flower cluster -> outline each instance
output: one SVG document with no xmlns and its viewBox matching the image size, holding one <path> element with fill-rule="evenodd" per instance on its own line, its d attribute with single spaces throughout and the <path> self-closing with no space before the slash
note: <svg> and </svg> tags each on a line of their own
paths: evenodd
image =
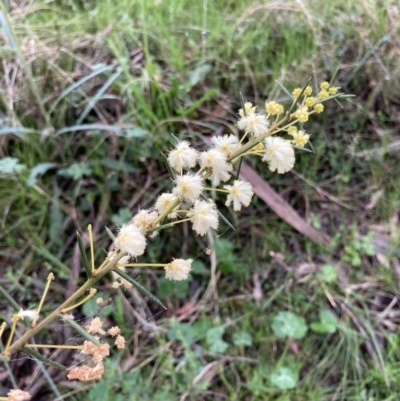
<svg viewBox="0 0 400 401">
<path fill-rule="evenodd" d="M 85 365 L 79 366 L 71 369 L 66 377 L 70 380 L 91 381 L 101 378 L 104 372 L 103 359 L 110 355 L 110 347 L 108 343 L 102 343 L 98 346 L 90 341 L 85 341 L 80 352 L 84 355 L 90 355 L 94 366 Z M 84 327 L 89 334 L 98 334 L 103 336 L 107 334 L 115 338 L 115 346 L 119 349 L 125 348 L 125 341 L 124 337 L 120 335 L 120 329 L 117 325 L 111 328 L 106 333 L 103 329 L 103 323 L 99 317 L 92 320 L 89 326 Z M 99 337 L 94 337 L 98 340 L 99 340 Z"/>
<path fill-rule="evenodd" d="M 313 97 L 313 88 L 309 86 L 294 89 L 292 93 L 293 97 L 293 101 L 289 110 L 285 112 L 284 106 L 274 101 L 267 102 L 265 105 L 266 114 L 256 113 L 256 108 L 250 102 L 246 102 L 243 108 L 239 110 L 240 118 L 238 122 L 238 127 L 245 132 L 244 137 L 250 136 L 249 143 L 254 142 L 254 147 L 247 146 L 247 151 L 241 155 L 253 155 L 260 156 L 263 161 L 267 162 L 270 170 L 283 174 L 289 171 L 294 167 L 295 161 L 295 157 L 294 148 L 304 148 L 311 136 L 304 131 L 303 124 L 309 121 L 309 117 L 313 114 L 318 114 L 324 111 L 324 107 L 323 102 L 332 97 L 338 94 L 338 88 L 332 86 L 327 82 L 322 82 L 318 93 Z M 292 139 L 279 136 L 286 133 L 291 136 Z M 274 121 L 268 121 L 271 116 L 277 116 Z M 233 201 L 228 197 L 227 205 Z M 237 204 L 234 210 L 238 210 Z M 280 119 L 279 120 L 279 116 L 284 116 Z M 296 110 L 292 111 L 295 106 Z M 263 139 L 262 143 L 259 139 Z"/>
<path fill-rule="evenodd" d="M 211 147 L 198 151 L 186 140 L 178 141 L 170 151 L 167 158 L 171 168 L 175 171 L 172 191 L 161 194 L 156 201 L 153 209 L 139 211 L 128 224 L 122 226 L 115 241 L 115 255 L 119 252 L 134 258 L 141 256 L 144 252 L 147 239 L 158 230 L 188 221 L 192 223 L 192 227 L 197 235 L 204 236 L 210 229 L 217 230 L 219 226 L 219 212 L 216 205 L 207 195 L 208 191 L 226 194 L 225 206 L 233 206 L 234 211 L 240 211 L 242 207 L 249 207 L 254 192 L 251 184 L 235 178 L 234 166 L 245 156 L 257 156 L 267 163 L 270 170 L 279 174 L 283 174 L 291 170 L 295 164 L 295 148 L 305 148 L 311 136 L 305 132 L 303 126 L 314 113 L 319 114 L 323 109 L 322 101 L 337 94 L 337 89 L 323 81 L 318 92 L 314 97 L 312 86 L 293 89 L 293 103 L 286 111 L 283 105 L 274 101 L 265 102 L 265 113 L 257 112 L 257 107 L 250 102 L 246 102 L 238 112 L 239 116 L 237 127 L 244 133 L 239 137 L 233 133 L 211 137 Z M 165 268 L 167 279 L 180 280 L 186 279 L 190 271 L 191 260 L 181 262 L 177 259 L 170 263 L 156 265 Z M 116 266 L 124 272 L 126 267 L 152 266 L 145 263 L 127 263 L 125 255 Z M 113 273 L 115 288 L 123 284 L 127 289 L 132 285 L 124 278 Z"/>
<path fill-rule="evenodd" d="M 304 126 L 314 114 L 323 113 L 325 100 L 342 95 L 326 81 L 316 91 L 310 86 L 293 89 L 292 102 L 287 109 L 275 101 L 267 101 L 263 112 L 257 112 L 257 107 L 250 102 L 245 102 L 239 111 L 237 125 L 240 135 L 232 133 L 212 137 L 209 146 L 200 150 L 195 150 L 187 140 L 178 141 L 169 152 L 167 159 L 173 173 L 173 187 L 158 197 L 152 208 L 140 210 L 130 221 L 120 227 L 114 241 L 112 250 L 99 267 L 95 268 L 94 248 L 91 227 L 88 228 L 91 248 L 91 267 L 85 253 L 83 242 L 79 243 L 83 263 L 89 280 L 48 316 L 40 322 L 41 308 L 54 275 L 50 273 L 38 308 L 34 310 L 22 310 L 13 316 L 12 325 L 3 355 L 7 357 L 21 348 L 21 343 L 26 347 L 34 347 L 28 341 L 49 322 L 64 314 L 64 320 L 69 322 L 88 339 L 82 346 L 70 346 L 80 349 L 81 354 L 90 356 L 90 365 L 77 366 L 69 371 L 68 378 L 86 381 L 99 379 L 104 373 L 103 359 L 110 354 L 109 343 L 97 343 L 99 336 L 110 335 L 114 340 L 114 344 L 118 349 L 125 348 L 125 340 L 117 326 L 105 329 L 100 318 L 95 318 L 84 329 L 77 327 L 71 316 L 65 313 L 81 305 L 95 295 L 96 289 L 92 286 L 109 272 L 113 278 L 113 289 L 122 286 L 126 289 L 139 285 L 126 273 L 129 268 L 155 267 L 164 269 L 166 279 L 180 281 L 188 278 L 193 260 L 177 258 L 163 263 L 150 263 L 136 260 L 144 255 L 149 240 L 160 230 L 186 222 L 191 224 L 196 235 L 204 236 L 211 230 L 218 230 L 220 213 L 217 207 L 219 202 L 210 199 L 210 195 L 223 194 L 225 205 L 238 212 L 244 207 L 249 207 L 253 196 L 253 189 L 250 183 L 239 179 L 241 160 L 247 156 L 256 156 L 266 163 L 271 171 L 283 174 L 293 169 L 296 159 L 295 150 L 305 149 L 311 135 L 305 132 Z M 15 344 L 11 343 L 19 321 L 26 318 L 31 320 L 31 330 L 25 333 Z M 10 390 L 7 401 L 22 401 L 31 399 L 29 393 L 19 390 Z M 0 338 L 6 326 L 4 322 L 0 327 Z M 41 344 L 45 347 L 54 348 L 58 346 Z M 89 289 L 89 295 L 84 294 Z"/>
</svg>

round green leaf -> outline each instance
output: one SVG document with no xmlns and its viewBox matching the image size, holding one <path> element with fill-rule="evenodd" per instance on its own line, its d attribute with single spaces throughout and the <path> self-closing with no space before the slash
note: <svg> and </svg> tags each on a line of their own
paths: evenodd
<svg viewBox="0 0 400 401">
<path fill-rule="evenodd" d="M 298 380 L 298 376 L 297 372 L 290 368 L 282 366 L 278 368 L 271 374 L 270 379 L 272 385 L 277 388 L 283 390 L 291 389 L 295 388 Z"/>
<path fill-rule="evenodd" d="M 252 344 L 252 337 L 249 333 L 241 331 L 242 332 L 235 333 L 233 336 L 233 341 L 235 345 L 240 346 L 251 346 Z"/>
<path fill-rule="evenodd" d="M 304 337 L 308 329 L 304 318 L 294 314 L 290 312 L 281 311 L 274 317 L 273 321 L 272 328 L 274 332 L 279 338 L 283 338 L 287 337 L 296 339 L 300 339 Z"/>
</svg>

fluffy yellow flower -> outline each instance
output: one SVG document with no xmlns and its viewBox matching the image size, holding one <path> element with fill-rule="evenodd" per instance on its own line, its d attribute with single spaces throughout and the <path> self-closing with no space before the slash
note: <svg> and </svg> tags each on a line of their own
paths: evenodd
<svg viewBox="0 0 400 401">
<path fill-rule="evenodd" d="M 277 170 L 280 175 L 289 171 L 293 168 L 295 161 L 295 157 L 294 150 L 290 142 L 280 137 L 271 136 L 265 139 L 265 154 L 262 160 L 267 161 L 269 165 L 269 169 L 273 172 Z"/>
<path fill-rule="evenodd" d="M 188 217 L 192 219 L 193 223 L 193 228 L 195 232 L 199 235 L 205 235 L 210 228 L 218 229 L 218 216 L 216 208 L 214 203 L 201 200 L 197 200 L 195 203 L 193 208 L 188 212 Z"/>
<path fill-rule="evenodd" d="M 326 90 L 321 90 L 318 95 L 318 98 L 321 100 L 327 99 L 329 96 L 329 92 Z"/>
<path fill-rule="evenodd" d="M 190 147 L 190 144 L 186 141 L 182 141 L 177 144 L 175 149 L 168 154 L 168 160 L 172 168 L 173 168 L 180 173 L 184 168 L 190 168 L 195 167 L 198 156 L 198 154 L 196 150 Z"/>
<path fill-rule="evenodd" d="M 132 224 L 125 224 L 119 229 L 119 233 L 115 240 L 115 246 L 120 249 L 122 253 L 126 253 L 133 257 L 141 256 L 144 252 L 146 247 L 146 240 L 140 229 L 136 225 Z"/>
<path fill-rule="evenodd" d="M 292 135 L 298 131 L 298 128 L 295 126 L 294 125 L 290 126 L 287 130 L 288 134 L 291 135 Z"/>
<path fill-rule="evenodd" d="M 201 153 L 200 158 L 200 166 L 203 168 L 217 169 L 221 168 L 225 168 L 226 162 L 227 159 L 225 154 L 218 150 L 214 149 L 210 149 L 210 150 Z"/>
<path fill-rule="evenodd" d="M 253 193 L 252 187 L 250 183 L 238 180 L 235 180 L 233 185 L 224 186 L 225 189 L 229 191 L 228 198 L 227 196 L 226 206 L 230 206 L 231 203 L 233 203 L 233 207 L 235 211 L 240 211 L 242 206 L 249 206 Z"/>
<path fill-rule="evenodd" d="M 230 134 L 232 135 L 215 136 L 211 138 L 211 142 L 214 144 L 216 149 L 225 154 L 228 156 L 230 155 L 237 149 L 238 145 L 238 138 L 234 135 Z"/>
<path fill-rule="evenodd" d="M 237 125 L 239 129 L 252 133 L 256 137 L 257 137 L 268 132 L 269 123 L 264 115 L 260 114 L 250 113 L 239 120 Z"/>
<path fill-rule="evenodd" d="M 118 335 L 115 341 L 115 344 L 118 349 L 123 349 L 125 346 L 125 338 L 123 336 L 119 335 Z"/>
<path fill-rule="evenodd" d="M 104 336 L 105 332 L 102 328 L 103 324 L 101 321 L 102 320 L 98 317 L 92 320 L 90 326 L 85 327 L 86 331 L 91 334 L 97 334 L 97 333 Z"/>
<path fill-rule="evenodd" d="M 178 176 L 175 181 L 176 185 L 172 193 L 180 198 L 188 200 L 190 202 L 194 203 L 200 195 L 203 190 L 203 186 L 202 181 L 200 176 L 191 174 L 187 174 L 182 176 Z"/>
<path fill-rule="evenodd" d="M 333 95 L 332 96 L 337 94 L 338 90 L 338 88 L 334 87 L 330 87 L 329 90 L 329 95 Z"/>
<path fill-rule="evenodd" d="M 243 109 L 239 109 L 239 115 L 242 117 L 249 114 L 255 113 L 256 109 L 257 108 L 252 106 L 254 105 L 250 102 L 245 102 L 244 105 L 244 112 Z"/>
<path fill-rule="evenodd" d="M 308 112 L 308 108 L 306 107 L 301 107 L 292 115 L 296 116 L 294 117 L 300 121 L 298 122 L 304 123 L 308 121 L 309 114 Z"/>
<path fill-rule="evenodd" d="M 323 104 L 319 103 L 315 105 L 314 108 L 315 112 L 318 113 L 318 114 L 323 112 L 324 108 Z"/>
<path fill-rule="evenodd" d="M 292 94 L 294 98 L 298 98 L 300 96 L 302 89 L 300 88 L 295 88 L 292 93 Z"/>
<path fill-rule="evenodd" d="M 166 278 L 170 280 L 182 281 L 187 279 L 191 269 L 192 259 L 185 260 L 181 259 L 174 259 L 173 261 L 164 267 L 164 268 L 166 272 Z"/>
<path fill-rule="evenodd" d="M 110 351 L 110 347 L 108 343 L 104 343 L 99 346 L 98 346 L 94 344 L 90 341 L 84 341 L 83 349 L 81 351 L 82 354 L 87 355 L 91 355 L 92 357 L 92 361 L 96 363 L 98 363 L 102 361 L 104 357 L 109 356 Z"/>
<path fill-rule="evenodd" d="M 315 100 L 316 101 L 314 97 L 309 97 L 305 100 L 305 104 L 307 107 L 311 107 L 315 104 Z"/>
<path fill-rule="evenodd" d="M 163 194 L 159 196 L 156 202 L 155 207 L 160 215 L 164 213 L 167 209 L 169 209 L 172 205 L 178 198 L 177 196 L 171 193 L 163 193 Z M 173 219 L 177 218 L 177 213 L 173 211 L 180 208 L 178 204 L 169 215 L 168 213 L 168 218 Z"/>
<path fill-rule="evenodd" d="M 291 141 L 294 145 L 299 147 L 303 147 L 308 143 L 309 139 L 309 134 L 304 134 L 306 133 L 302 130 L 300 130 L 297 132 L 292 134 L 293 138 L 293 140 Z"/>
<path fill-rule="evenodd" d="M 83 381 L 88 381 L 97 380 L 101 378 L 104 372 L 104 366 L 100 361 L 96 366 L 92 367 L 88 366 L 89 365 L 84 365 L 71 369 L 66 377 L 70 380 L 74 380 L 75 379 Z"/>
<path fill-rule="evenodd" d="M 158 218 L 158 214 L 156 211 L 150 212 L 147 210 L 143 209 L 134 216 L 132 220 L 135 225 L 140 229 L 143 234 L 145 234 L 146 230 L 150 228 L 153 222 Z"/>
<path fill-rule="evenodd" d="M 266 109 L 267 113 L 273 116 L 283 114 L 284 110 L 284 106 L 274 101 L 272 101 L 267 103 L 266 104 Z"/>
<path fill-rule="evenodd" d="M 114 326 L 112 327 L 108 330 L 108 334 L 112 336 L 113 337 L 117 336 L 120 332 L 120 328 L 118 326 Z"/>
<path fill-rule="evenodd" d="M 312 93 L 312 88 L 311 86 L 307 86 L 304 91 L 304 95 L 306 96 L 310 96 Z"/>
<path fill-rule="evenodd" d="M 321 83 L 320 86 L 321 90 L 325 90 L 325 91 L 329 89 L 330 84 L 327 82 L 325 81 Z"/>
</svg>

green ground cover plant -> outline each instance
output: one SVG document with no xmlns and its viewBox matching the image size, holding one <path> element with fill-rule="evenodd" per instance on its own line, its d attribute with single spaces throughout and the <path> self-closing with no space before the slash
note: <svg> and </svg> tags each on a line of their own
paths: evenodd
<svg viewBox="0 0 400 401">
<path fill-rule="evenodd" d="M 152 269 L 133 277 L 166 305 L 166 311 L 137 290 L 111 289 L 111 278 L 100 286 L 95 297 L 82 307 L 77 317 L 82 323 L 98 315 L 123 329 L 128 347 L 111 355 L 102 381 L 82 386 L 65 380 L 65 374 L 27 357 L 11 359 L 0 367 L 2 393 L 11 388 L 28 388 L 34 399 L 159 400 L 397 400 L 399 376 L 398 298 L 399 294 L 398 229 L 399 181 L 398 168 L 399 8 L 390 1 L 304 2 L 154 1 L 67 1 L 4 2 L 1 11 L 0 211 L 0 283 L 23 309 L 35 309 L 50 271 L 56 270 L 59 283 L 49 290 L 45 314 L 85 281 L 75 231 L 81 232 L 84 248 L 90 247 L 85 230 L 91 222 L 96 240 L 95 258 L 100 258 L 110 241 L 103 226 L 114 230 L 143 208 L 148 208 L 167 187 L 166 149 L 171 149 L 171 135 L 204 147 L 212 136 L 235 132 L 241 97 L 259 106 L 267 99 L 283 102 L 288 96 L 276 80 L 291 89 L 310 77 L 329 81 L 338 67 L 339 71 L 335 83 L 343 92 L 356 94 L 355 99 L 330 106 L 329 112 L 319 115 L 309 132 L 314 154 L 298 154 L 293 172 L 277 176 L 253 161 L 247 166 L 278 193 L 287 218 L 277 215 L 266 187 L 259 186 L 250 209 L 238 214 L 223 212 L 237 230 L 220 231 L 216 238 L 188 236 L 188 227 L 174 228 L 172 242 L 162 232 L 148 246 L 149 264 L 181 254 L 194 259 L 189 281 L 169 282 Z M 71 344 L 82 341 L 68 326 L 58 323 L 49 327 L 43 338 Z M 62 364 L 76 357 L 76 351 L 43 353 L 47 358 Z M 317 231 L 318 237 L 304 234 L 290 217 L 292 208 L 302 217 L 306 233 Z M 8 301 L 1 299 L 0 319 L 9 322 L 13 314 Z M 99 311 L 95 299 L 100 296 L 111 303 Z M 216 193 L 214 202 L 226 201 Z"/>
</svg>

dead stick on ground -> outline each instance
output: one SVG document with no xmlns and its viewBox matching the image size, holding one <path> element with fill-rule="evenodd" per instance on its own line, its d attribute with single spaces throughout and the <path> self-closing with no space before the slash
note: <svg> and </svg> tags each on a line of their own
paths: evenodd
<svg viewBox="0 0 400 401">
<path fill-rule="evenodd" d="M 322 245 L 327 245 L 331 242 L 331 238 L 326 234 L 318 231 L 305 221 L 276 191 L 254 170 L 243 162 L 240 175 L 241 179 L 248 181 L 252 184 L 253 188 L 255 194 L 274 210 L 276 214 L 301 233 L 316 243 Z"/>
</svg>

